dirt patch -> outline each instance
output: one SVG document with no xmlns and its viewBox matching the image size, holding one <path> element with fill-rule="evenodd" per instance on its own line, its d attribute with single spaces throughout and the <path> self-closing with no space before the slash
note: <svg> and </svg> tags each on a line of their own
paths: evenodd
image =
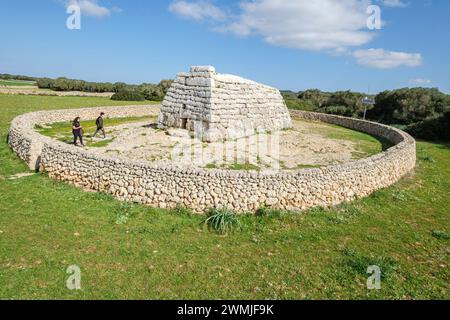
<svg viewBox="0 0 450 320">
<path fill-rule="evenodd" d="M 108 140 L 112 141 L 105 146 L 94 148 L 88 148 L 89 152 L 110 154 L 120 157 L 150 161 L 165 164 L 169 161 L 179 164 L 201 167 L 214 168 L 222 167 L 227 168 L 236 167 L 236 164 L 251 164 L 252 168 L 267 169 L 273 168 L 290 170 L 305 167 L 317 167 L 347 162 L 355 160 L 355 153 L 360 157 L 370 156 L 364 149 L 363 144 L 368 142 L 355 139 L 329 138 L 330 132 L 347 129 L 335 128 L 331 125 L 300 120 L 293 120 L 294 127 L 289 130 L 252 136 L 231 141 L 205 143 L 180 132 L 170 133 L 157 129 L 156 125 L 146 122 L 129 123 L 109 128 Z M 97 137 L 94 141 L 102 141 Z"/>
</svg>

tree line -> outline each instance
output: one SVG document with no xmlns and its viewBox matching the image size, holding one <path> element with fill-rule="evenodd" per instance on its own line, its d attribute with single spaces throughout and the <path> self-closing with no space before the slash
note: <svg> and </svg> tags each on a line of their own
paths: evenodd
<svg viewBox="0 0 450 320">
<path fill-rule="evenodd" d="M 4 74 L 0 74 L 0 80 L 13 80 L 30 81 L 36 81 L 36 78 L 27 76 L 20 75 Z"/>
<path fill-rule="evenodd" d="M 450 140 L 450 96 L 445 94 L 434 88 L 403 88 L 395 90 L 387 90 L 371 96 L 375 101 L 375 106 L 367 106 L 366 119 L 396 126 L 405 130 L 418 138 L 433 140 Z M 282 91 L 283 95 L 289 108 L 333 114 L 358 118 L 362 118 L 366 107 L 363 103 L 363 99 L 368 95 L 361 93 L 348 91 L 326 92 L 316 89 L 312 89 L 296 93 L 291 91 Z"/>
<path fill-rule="evenodd" d="M 35 81 L 37 86 L 42 89 L 47 89 L 55 91 L 76 91 L 94 93 L 114 93 L 112 99 L 117 100 L 139 101 L 141 100 L 162 101 L 173 80 L 161 80 L 158 84 L 144 83 L 137 85 L 120 82 L 113 83 L 107 82 L 91 82 L 82 80 L 72 79 L 61 77 L 55 79 L 44 77 L 33 77 L 20 75 L 0 74 L 0 80 L 12 80 Z"/>
<path fill-rule="evenodd" d="M 157 84 L 144 83 L 139 85 L 128 84 L 121 82 L 112 83 L 108 82 L 90 82 L 82 80 L 77 80 L 61 77 L 56 79 L 44 78 L 40 78 L 36 80 L 37 86 L 43 89 L 48 89 L 56 91 L 76 91 L 96 93 L 101 93 L 112 92 L 116 94 L 111 98 L 115 100 L 130 100 L 132 101 L 147 100 L 159 101 L 163 99 L 172 82 L 171 80 L 163 80 Z"/>
</svg>

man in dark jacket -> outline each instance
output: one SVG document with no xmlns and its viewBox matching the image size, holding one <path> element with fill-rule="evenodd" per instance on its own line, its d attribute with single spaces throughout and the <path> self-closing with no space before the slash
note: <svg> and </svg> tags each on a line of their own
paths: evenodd
<svg viewBox="0 0 450 320">
<path fill-rule="evenodd" d="M 83 146 L 84 148 L 83 139 L 83 129 L 80 123 L 80 117 L 76 117 L 72 123 L 72 131 L 74 138 L 74 145 L 77 146 L 77 139 L 79 139 L 82 147 Z"/>
<path fill-rule="evenodd" d="M 101 131 L 103 135 L 103 139 L 107 138 L 106 137 L 105 131 L 104 128 L 103 116 L 106 114 L 103 112 L 102 111 L 100 115 L 96 120 L 96 126 L 97 128 L 93 136 L 94 138 L 98 132 Z"/>
</svg>

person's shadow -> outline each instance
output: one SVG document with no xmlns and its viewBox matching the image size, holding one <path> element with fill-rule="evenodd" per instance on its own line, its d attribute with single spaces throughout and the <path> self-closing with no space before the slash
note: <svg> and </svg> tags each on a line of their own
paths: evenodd
<svg viewBox="0 0 450 320">
<path fill-rule="evenodd" d="M 158 125 L 157 123 L 154 123 L 150 124 L 142 126 L 144 128 L 154 129 L 158 129 Z"/>
</svg>

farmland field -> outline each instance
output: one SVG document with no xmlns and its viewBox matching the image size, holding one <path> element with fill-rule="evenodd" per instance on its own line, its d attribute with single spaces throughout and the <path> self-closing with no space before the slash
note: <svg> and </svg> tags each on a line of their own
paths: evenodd
<svg viewBox="0 0 450 320">
<path fill-rule="evenodd" d="M 12 80 L 1 80 L 0 78 L 0 86 L 35 86 L 36 83 L 33 81 Z"/>
</svg>

